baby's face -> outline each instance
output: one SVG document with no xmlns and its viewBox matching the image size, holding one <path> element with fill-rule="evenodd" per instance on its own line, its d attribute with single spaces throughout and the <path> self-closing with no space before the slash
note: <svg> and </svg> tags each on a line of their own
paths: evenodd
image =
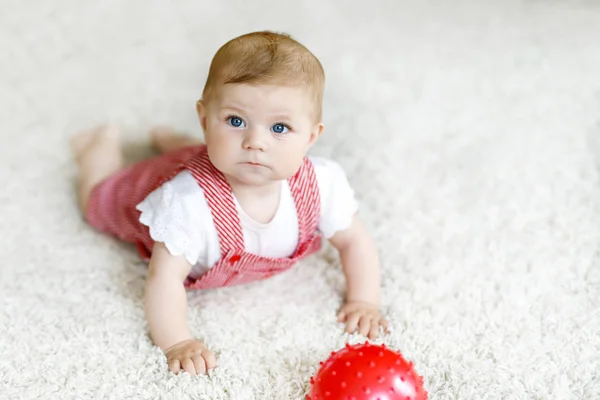
<svg viewBox="0 0 600 400">
<path fill-rule="evenodd" d="M 219 95 L 206 104 L 199 102 L 198 112 L 204 131 L 209 157 L 214 166 L 223 173 L 231 183 L 256 186 L 261 186 L 288 178 L 296 173 L 307 151 L 322 132 L 322 124 L 314 122 L 311 98 L 306 90 L 301 88 L 258 84 L 229 84 L 220 89 Z"/>
</svg>

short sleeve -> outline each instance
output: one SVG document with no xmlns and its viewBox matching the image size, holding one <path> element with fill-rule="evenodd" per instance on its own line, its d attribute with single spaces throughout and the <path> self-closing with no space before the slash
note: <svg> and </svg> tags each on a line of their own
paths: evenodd
<svg viewBox="0 0 600 400">
<path fill-rule="evenodd" d="M 211 212 L 200 207 L 205 201 L 203 193 L 196 181 L 188 171 L 183 171 L 153 191 L 140 203 L 136 207 L 141 213 L 139 221 L 149 227 L 149 232 L 152 239 L 157 242 L 163 242 L 171 254 L 175 256 L 183 255 L 192 265 L 196 264 L 201 256 L 206 250 L 205 232 L 201 228 L 206 226 L 206 214 Z"/>
<path fill-rule="evenodd" d="M 345 172 L 339 164 L 333 161 L 319 157 L 309 157 L 314 167 L 319 189 L 321 200 L 321 212 L 319 224 L 319 229 L 327 239 L 331 238 L 335 233 L 346 229 L 351 225 L 354 214 L 358 211 L 358 203 L 355 197 L 354 191 L 350 185 Z"/>
</svg>

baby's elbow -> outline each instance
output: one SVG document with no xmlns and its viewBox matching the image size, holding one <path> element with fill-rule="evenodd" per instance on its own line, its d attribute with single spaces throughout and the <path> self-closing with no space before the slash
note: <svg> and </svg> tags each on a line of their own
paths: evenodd
<svg viewBox="0 0 600 400">
<path fill-rule="evenodd" d="M 154 246 L 148 270 L 148 279 L 164 279 L 168 277 L 173 277 L 182 281 L 187 277 L 191 270 L 192 266 L 183 256 L 172 256 L 164 243 L 157 242 Z"/>
<path fill-rule="evenodd" d="M 338 231 L 328 239 L 333 247 L 335 247 L 339 252 L 361 243 L 368 238 L 368 234 L 362 222 L 356 213 L 354 214 L 351 222 L 348 228 Z"/>
</svg>

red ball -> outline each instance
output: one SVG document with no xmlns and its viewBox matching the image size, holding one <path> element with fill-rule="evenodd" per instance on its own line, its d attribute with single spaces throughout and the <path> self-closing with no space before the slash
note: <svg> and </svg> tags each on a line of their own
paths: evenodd
<svg viewBox="0 0 600 400">
<path fill-rule="evenodd" d="M 368 343 L 352 345 L 347 344 L 346 347 L 336 352 L 332 352 L 330 358 L 326 361 L 321 363 L 321 368 L 310 381 L 311 387 L 310 394 L 305 397 L 309 400 L 427 400 L 427 393 L 423 386 L 423 379 L 414 370 L 413 363 L 406 360 L 401 353 L 392 350 L 383 345 L 375 345 Z"/>
</svg>

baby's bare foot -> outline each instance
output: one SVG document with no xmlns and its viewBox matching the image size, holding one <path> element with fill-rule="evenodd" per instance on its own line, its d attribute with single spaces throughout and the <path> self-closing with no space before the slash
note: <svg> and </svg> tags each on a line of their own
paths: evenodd
<svg viewBox="0 0 600 400">
<path fill-rule="evenodd" d="M 151 144 L 162 153 L 164 153 L 179 149 L 198 145 L 203 143 L 201 140 L 184 134 L 176 133 L 172 128 L 166 127 L 158 127 L 150 131 Z"/>
<path fill-rule="evenodd" d="M 176 135 L 174 129 L 167 127 L 156 127 L 149 132 L 151 144 L 157 149 L 162 152 L 165 145 L 172 141 L 172 138 Z"/>
<path fill-rule="evenodd" d="M 102 153 L 107 150 L 110 151 L 116 149 L 120 154 L 119 130 L 113 126 L 102 126 L 92 130 L 79 133 L 72 137 L 70 141 L 70 144 L 75 160 L 80 163 L 92 153 Z"/>
</svg>

